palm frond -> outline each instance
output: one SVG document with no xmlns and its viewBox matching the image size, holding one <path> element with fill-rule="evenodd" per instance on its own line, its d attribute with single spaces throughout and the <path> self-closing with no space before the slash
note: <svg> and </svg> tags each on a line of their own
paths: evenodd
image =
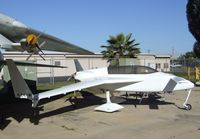
<svg viewBox="0 0 200 139">
<path fill-rule="evenodd" d="M 107 40 L 107 46 L 100 46 L 105 49 L 101 52 L 104 56 L 102 57 L 106 59 L 109 61 L 114 58 L 122 58 L 133 57 L 136 55 L 134 54 L 140 53 L 140 49 L 136 47 L 137 45 L 138 47 L 139 43 L 135 43 L 135 39 L 131 39 L 132 35 L 132 33 L 131 33 L 127 35 L 123 35 L 125 34 L 121 33 L 115 36 L 109 36 L 109 40 Z"/>
</svg>

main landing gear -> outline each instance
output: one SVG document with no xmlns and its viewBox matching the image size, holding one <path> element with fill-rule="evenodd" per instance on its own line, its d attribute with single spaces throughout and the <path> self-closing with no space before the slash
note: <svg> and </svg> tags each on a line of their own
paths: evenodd
<svg viewBox="0 0 200 139">
<path fill-rule="evenodd" d="M 117 111 L 123 108 L 124 107 L 120 105 L 115 103 L 112 103 L 110 99 L 110 91 L 106 91 L 106 96 L 107 102 L 106 103 L 95 108 L 96 111 L 101 111 L 110 113 L 113 112 Z"/>
</svg>

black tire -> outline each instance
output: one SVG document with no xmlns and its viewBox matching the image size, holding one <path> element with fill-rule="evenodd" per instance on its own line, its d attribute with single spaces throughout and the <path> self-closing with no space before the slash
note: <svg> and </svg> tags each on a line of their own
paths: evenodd
<svg viewBox="0 0 200 139">
<path fill-rule="evenodd" d="M 189 104 L 186 104 L 185 109 L 187 110 L 191 110 L 192 108 L 193 107 Z"/>
</svg>

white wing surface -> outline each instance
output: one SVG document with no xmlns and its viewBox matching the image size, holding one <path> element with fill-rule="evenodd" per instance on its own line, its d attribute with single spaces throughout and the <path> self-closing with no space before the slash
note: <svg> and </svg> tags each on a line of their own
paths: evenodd
<svg viewBox="0 0 200 139">
<path fill-rule="evenodd" d="M 94 79 L 80 82 L 70 85 L 48 91 L 43 92 L 38 94 L 38 98 L 39 100 L 45 98 L 49 98 L 53 96 L 64 94 L 68 94 L 67 93 L 75 91 L 84 89 L 88 88 L 101 86 L 103 89 L 104 84 L 106 86 L 108 85 L 119 84 L 119 83 L 124 85 L 127 84 L 125 85 L 131 84 L 136 82 L 140 82 L 138 81 L 132 81 L 129 79 L 130 80 L 123 78 L 125 79 L 119 78 L 96 78 L 98 79 Z"/>
</svg>

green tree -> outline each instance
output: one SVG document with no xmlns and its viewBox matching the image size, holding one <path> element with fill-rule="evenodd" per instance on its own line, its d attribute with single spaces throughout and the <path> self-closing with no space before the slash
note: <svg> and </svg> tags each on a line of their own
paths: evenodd
<svg viewBox="0 0 200 139">
<path fill-rule="evenodd" d="M 192 34 L 196 40 L 197 42 L 194 44 L 193 49 L 194 52 L 199 59 L 200 57 L 200 0 L 188 0 L 187 7 L 187 14 L 188 24 L 189 30 Z"/>
<path fill-rule="evenodd" d="M 191 59 L 196 58 L 196 54 L 192 51 L 188 52 L 184 53 L 186 54 L 180 55 L 178 59 L 180 60 L 187 59 Z"/>
<path fill-rule="evenodd" d="M 184 56 L 185 56 L 186 59 L 196 58 L 196 57 L 195 53 L 191 51 L 192 52 L 186 52 Z"/>
<path fill-rule="evenodd" d="M 136 56 L 134 55 L 140 53 L 140 49 L 136 47 L 137 45 L 138 47 L 139 43 L 135 43 L 135 39 L 131 39 L 132 35 L 132 33 L 131 33 L 127 35 L 123 35 L 125 34 L 121 33 L 115 36 L 110 36 L 108 41 L 107 39 L 107 45 L 101 46 L 101 47 L 105 49 L 101 53 L 103 54 L 103 58 L 108 60 L 108 62 L 112 61 L 113 59 L 126 58 L 132 58 Z"/>
</svg>

